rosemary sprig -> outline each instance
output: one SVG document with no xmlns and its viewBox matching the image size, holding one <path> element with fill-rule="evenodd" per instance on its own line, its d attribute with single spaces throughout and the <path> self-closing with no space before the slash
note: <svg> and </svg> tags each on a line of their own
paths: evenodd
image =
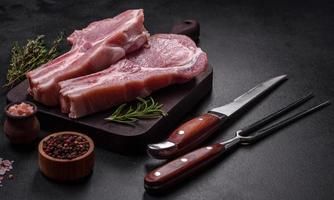
<svg viewBox="0 0 334 200">
<path fill-rule="evenodd" d="M 125 103 L 121 105 L 116 109 L 112 115 L 107 118 L 105 118 L 105 120 L 110 121 L 127 124 L 129 125 L 133 125 L 133 122 L 137 121 L 139 119 L 158 118 L 156 117 L 162 116 L 166 116 L 167 114 L 162 110 L 163 105 L 157 102 L 156 103 L 152 97 L 145 99 L 138 97 L 137 98 L 138 101 L 135 108 L 131 107 L 133 106 L 128 106 Z M 127 106 L 128 107 L 127 112 L 126 110 Z"/>
<path fill-rule="evenodd" d="M 53 42 L 50 48 L 47 47 L 44 40 L 44 35 L 40 35 L 33 39 L 29 39 L 25 45 L 21 47 L 19 46 L 18 42 L 14 42 L 11 51 L 11 55 L 10 64 L 8 69 L 6 82 L 3 87 L 12 87 L 16 84 L 25 79 L 25 73 L 42 65 L 55 58 L 59 55 L 59 49 L 58 51 L 60 45 L 63 40 L 63 34 L 61 33 Z"/>
</svg>

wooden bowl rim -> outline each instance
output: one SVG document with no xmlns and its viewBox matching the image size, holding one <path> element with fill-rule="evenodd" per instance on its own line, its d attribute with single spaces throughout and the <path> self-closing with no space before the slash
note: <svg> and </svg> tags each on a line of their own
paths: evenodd
<svg viewBox="0 0 334 200">
<path fill-rule="evenodd" d="M 13 102 L 6 105 L 4 109 L 4 111 L 6 115 L 8 118 L 17 119 L 25 119 L 35 116 L 38 111 L 38 107 L 33 103 L 29 101 L 16 101 L 18 102 Z M 9 107 L 11 107 L 13 105 L 19 104 L 21 103 L 25 103 L 31 105 L 33 108 L 33 113 L 32 113 L 28 115 L 23 116 L 22 114 L 22 116 L 18 115 L 12 115 L 12 114 L 8 112 Z"/>
<path fill-rule="evenodd" d="M 44 138 L 40 141 L 38 149 L 40 154 L 47 159 L 57 162 L 73 162 L 84 159 L 85 158 L 89 156 L 94 150 L 94 143 L 92 139 L 88 136 L 84 134 L 76 132 L 70 131 L 64 131 L 60 132 L 57 132 L 49 135 Z M 66 159 L 61 159 L 52 157 L 45 153 L 43 149 L 43 142 L 49 138 L 53 136 L 63 135 L 64 134 L 69 134 L 81 136 L 85 138 L 89 143 L 90 146 L 89 147 L 88 151 L 84 154 L 80 156 L 70 160 Z"/>
</svg>

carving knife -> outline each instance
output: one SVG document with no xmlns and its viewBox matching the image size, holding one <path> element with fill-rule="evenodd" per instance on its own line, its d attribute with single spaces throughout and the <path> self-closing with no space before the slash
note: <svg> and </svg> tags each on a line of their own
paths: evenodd
<svg viewBox="0 0 334 200">
<path fill-rule="evenodd" d="M 283 81 L 287 79 L 287 75 L 282 75 L 270 79 L 264 82 L 259 84 L 242 95 L 232 101 L 232 102 L 227 104 L 220 107 L 214 108 L 207 113 L 198 117 L 192 119 L 184 123 L 174 130 L 169 136 L 166 141 L 160 143 L 148 145 L 148 153 L 153 157 L 159 159 L 171 159 L 183 154 L 193 149 L 207 138 L 217 130 L 229 118 L 238 111 L 245 106 L 267 91 Z"/>
</svg>

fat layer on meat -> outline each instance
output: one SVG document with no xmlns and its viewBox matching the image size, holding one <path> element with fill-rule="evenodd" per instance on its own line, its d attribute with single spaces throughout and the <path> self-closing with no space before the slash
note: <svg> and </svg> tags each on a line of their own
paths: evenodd
<svg viewBox="0 0 334 200">
<path fill-rule="evenodd" d="M 148 46 L 141 49 L 129 55 L 115 64 L 106 69 L 96 73 L 60 82 L 60 100 L 62 112 L 69 113 L 69 117 L 76 118 L 107 109 L 124 102 L 133 100 L 137 97 L 144 97 L 149 95 L 154 91 L 172 84 L 183 83 L 195 77 L 206 69 L 208 63 L 207 54 L 197 47 L 195 43 L 187 36 L 171 34 L 157 34 L 149 37 Z"/>
<path fill-rule="evenodd" d="M 84 29 L 74 31 L 67 39 L 72 46 L 70 51 L 45 64 L 38 68 L 27 73 L 26 75 L 29 82 L 29 87 L 28 92 L 35 100 L 49 106 L 56 106 L 59 102 L 59 88 L 58 83 L 65 80 L 90 74 L 105 69 L 122 58 L 128 53 L 132 52 L 138 49 L 147 42 L 148 34 L 143 24 L 144 20 L 144 16 L 142 8 L 137 10 L 128 10 L 112 18 L 102 20 L 91 23 Z"/>
</svg>

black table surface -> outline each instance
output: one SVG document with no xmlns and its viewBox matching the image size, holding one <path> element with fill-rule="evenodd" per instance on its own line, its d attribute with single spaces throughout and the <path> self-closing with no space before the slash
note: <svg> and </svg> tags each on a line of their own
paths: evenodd
<svg viewBox="0 0 334 200">
<path fill-rule="evenodd" d="M 288 74 L 289 80 L 249 109 L 226 128 L 221 130 L 206 143 L 210 143 L 231 137 L 234 131 L 274 111 L 310 91 L 314 92 L 315 98 L 304 107 L 329 99 L 333 102 L 334 70 L 334 6 L 332 2 L 310 1 L 293 2 L 289 1 L 272 2 L 268 1 L 165 1 L 155 1 L 69 0 L 65 1 L 47 0 L 1 0 L 0 5 L 0 49 L 1 83 L 4 83 L 10 56 L 10 46 L 15 41 L 22 42 L 39 34 L 44 34 L 49 42 L 62 30 L 68 35 L 75 29 L 85 27 L 89 22 L 113 16 L 127 9 L 134 8 L 145 8 L 145 24 L 150 33 L 168 32 L 173 24 L 184 19 L 197 19 L 201 25 L 200 47 L 208 53 L 210 62 L 214 68 L 213 92 L 183 119 L 186 119 L 228 102 L 261 81 L 280 74 Z M 332 105 L 278 132 L 255 145 L 239 149 L 226 156 L 209 169 L 203 171 L 178 187 L 158 197 L 145 193 L 143 179 L 148 171 L 162 163 L 145 155 L 122 155 L 96 148 L 96 164 L 92 176 L 85 181 L 75 184 L 59 184 L 46 179 L 38 170 L 37 149 L 21 151 L 11 146 L 2 132 L 0 136 L 0 157 L 15 161 L 13 173 L 16 179 L 5 181 L 0 189 L 0 200 L 28 199 L 182 199 L 330 199 L 334 197 L 334 116 Z M 1 107 L 5 105 L 5 91 L 1 95 Z M 41 137 L 49 132 L 42 130 Z"/>
</svg>

